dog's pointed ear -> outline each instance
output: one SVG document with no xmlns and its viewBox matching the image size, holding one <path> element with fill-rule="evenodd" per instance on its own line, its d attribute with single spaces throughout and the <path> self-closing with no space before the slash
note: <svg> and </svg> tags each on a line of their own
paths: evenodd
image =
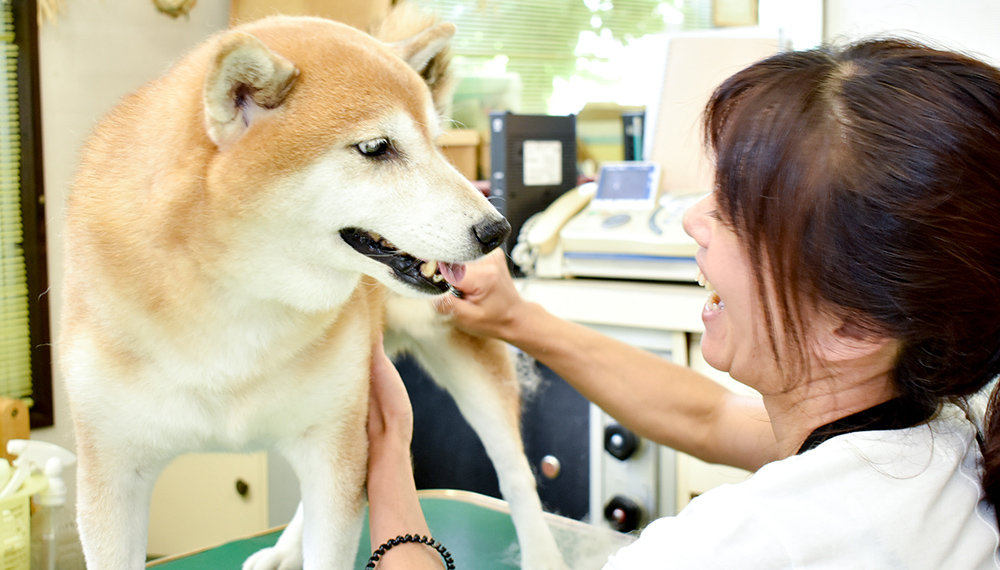
<svg viewBox="0 0 1000 570">
<path fill-rule="evenodd" d="M 436 15 L 422 10 L 411 2 L 401 0 L 394 3 L 393 8 L 377 23 L 370 30 L 371 35 L 390 46 L 403 59 L 421 75 L 430 90 L 439 115 L 446 116 L 450 108 L 456 82 L 450 70 L 450 52 L 448 44 L 455 32 L 454 24 L 440 22 Z"/>
<path fill-rule="evenodd" d="M 422 76 L 430 91 L 439 116 L 445 116 L 449 114 L 456 82 L 450 71 L 450 51 L 447 46 L 455 32 L 455 26 L 450 23 L 441 23 L 426 29 L 422 32 L 408 39 L 390 44 L 396 52 L 401 57 Z"/>
<path fill-rule="evenodd" d="M 276 108 L 282 104 L 295 82 L 300 72 L 293 63 L 272 51 L 253 35 L 242 32 L 232 32 L 223 39 L 208 72 L 204 88 L 204 101 L 206 126 L 209 137 L 221 148 L 233 141 L 251 125 L 255 116 L 263 110 Z"/>
<path fill-rule="evenodd" d="M 426 29 L 411 38 L 390 44 L 394 51 L 415 70 L 419 73 L 423 73 L 433 58 L 444 51 L 455 32 L 455 24 L 447 23 L 440 23 Z"/>
</svg>

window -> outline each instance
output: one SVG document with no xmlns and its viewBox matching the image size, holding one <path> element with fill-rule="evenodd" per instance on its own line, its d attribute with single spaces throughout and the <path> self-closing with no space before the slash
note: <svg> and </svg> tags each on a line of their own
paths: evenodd
<svg viewBox="0 0 1000 570">
<path fill-rule="evenodd" d="M 29 403 L 32 428 L 53 425 L 53 408 L 49 338 L 44 213 L 41 166 L 38 76 L 37 25 L 37 6 L 35 0 L 1 0 L 0 17 L 5 72 L 0 75 L 0 211 L 0 395 L 23 399 Z"/>
<path fill-rule="evenodd" d="M 483 130 L 489 112 L 506 110 L 527 114 L 577 114 L 586 102 L 609 102 L 624 105 L 644 105 L 649 96 L 659 88 L 659 74 L 649 72 L 650 54 L 658 58 L 663 45 L 656 37 L 664 33 L 712 27 L 712 0 L 478 0 L 416 0 L 420 6 L 457 25 L 457 33 L 451 44 L 455 74 L 460 78 L 451 116 L 460 126 Z"/>
</svg>

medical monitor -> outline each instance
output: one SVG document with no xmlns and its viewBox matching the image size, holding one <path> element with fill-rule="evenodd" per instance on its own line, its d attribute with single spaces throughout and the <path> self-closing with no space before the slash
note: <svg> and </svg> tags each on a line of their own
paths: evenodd
<svg viewBox="0 0 1000 570">
<path fill-rule="evenodd" d="M 596 192 L 590 207 L 596 210 L 652 210 L 655 206 L 659 193 L 660 169 L 657 164 L 649 162 L 627 161 L 623 162 L 612 162 L 603 164 L 599 173 Z"/>
</svg>

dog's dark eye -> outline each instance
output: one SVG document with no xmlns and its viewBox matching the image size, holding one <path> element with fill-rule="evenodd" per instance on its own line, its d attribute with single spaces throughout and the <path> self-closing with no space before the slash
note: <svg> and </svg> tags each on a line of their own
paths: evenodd
<svg viewBox="0 0 1000 570">
<path fill-rule="evenodd" d="M 382 158 L 386 157 L 392 153 L 392 147 L 387 139 L 374 139 L 362 142 L 357 145 L 358 151 L 363 155 L 370 158 Z"/>
</svg>

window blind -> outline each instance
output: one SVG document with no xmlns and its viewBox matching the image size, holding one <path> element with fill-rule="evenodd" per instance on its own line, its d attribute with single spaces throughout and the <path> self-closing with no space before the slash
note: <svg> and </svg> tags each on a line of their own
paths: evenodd
<svg viewBox="0 0 1000 570">
<path fill-rule="evenodd" d="M 648 35 L 712 27 L 712 0 L 418 0 L 416 4 L 457 25 L 457 33 L 451 44 L 455 72 L 463 81 L 455 98 L 460 103 L 465 90 L 480 90 L 490 111 L 510 111 L 529 114 L 542 114 L 563 111 L 553 99 L 556 83 L 560 81 L 588 85 L 610 86 L 621 82 L 623 70 L 612 61 L 608 51 L 618 46 L 626 46 Z M 469 78 L 480 77 L 483 84 L 469 86 Z M 500 80 L 501 70 L 511 85 L 504 86 Z M 593 101 L 602 101 L 604 96 L 595 92 Z"/>
<path fill-rule="evenodd" d="M 21 203 L 21 140 L 18 71 L 19 48 L 16 42 L 12 1 L 6 0 L 0 3 L 2 23 L 0 42 L 2 46 L 3 68 L 0 78 L 0 394 L 31 401 L 32 393 L 31 341 L 30 337 L 27 276 L 25 258 Z"/>
</svg>

